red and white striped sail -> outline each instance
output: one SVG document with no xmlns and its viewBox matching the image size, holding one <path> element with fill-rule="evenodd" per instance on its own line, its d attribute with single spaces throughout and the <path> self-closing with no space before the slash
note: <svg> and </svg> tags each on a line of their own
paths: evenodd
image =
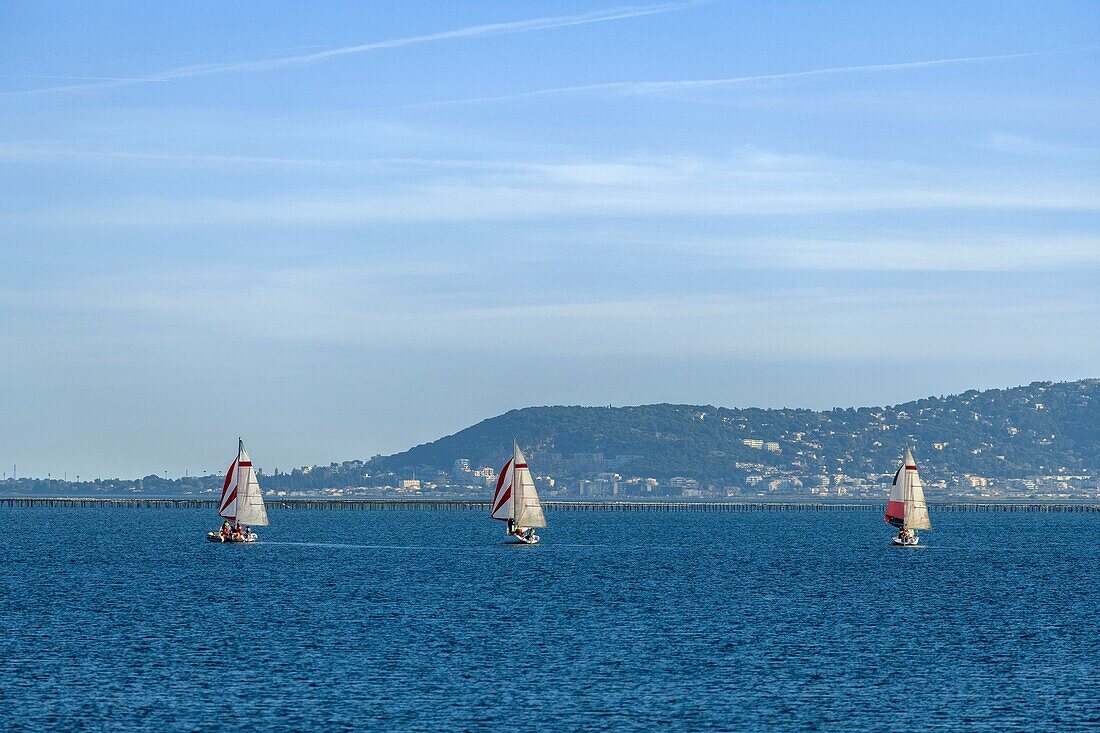
<svg viewBox="0 0 1100 733">
<path fill-rule="evenodd" d="M 239 454 L 232 462 L 226 474 L 220 499 L 218 515 L 232 520 L 236 520 L 238 489 L 237 491 L 238 475 Z"/>
<path fill-rule="evenodd" d="M 922 485 L 912 453 L 907 446 L 903 463 L 894 476 L 890 491 L 885 521 L 894 526 L 905 529 L 931 529 L 931 525 Z"/>
<path fill-rule="evenodd" d="M 269 524 L 256 472 L 249 455 L 240 441 L 238 454 L 227 471 L 219 504 L 219 515 L 249 526 L 265 526 Z"/>
<path fill-rule="evenodd" d="M 490 518 L 506 521 L 512 519 L 514 471 L 515 460 L 513 456 L 500 471 L 491 504 Z"/>
<path fill-rule="evenodd" d="M 546 522 L 543 510 L 526 459 L 515 442 L 513 456 L 501 470 L 491 504 L 490 517 L 504 521 L 511 520 L 515 526 L 523 528 L 546 527 Z"/>
</svg>

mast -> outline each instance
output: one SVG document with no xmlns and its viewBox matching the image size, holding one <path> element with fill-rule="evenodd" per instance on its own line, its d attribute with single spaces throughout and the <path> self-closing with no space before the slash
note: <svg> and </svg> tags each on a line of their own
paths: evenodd
<svg viewBox="0 0 1100 733">
<path fill-rule="evenodd" d="M 522 483 L 519 479 L 519 454 L 518 443 L 514 437 L 513 442 L 513 500 L 511 510 L 512 526 L 516 526 L 519 518 L 522 505 Z"/>
<path fill-rule="evenodd" d="M 237 508 L 238 514 L 240 507 L 241 492 L 245 487 L 245 483 L 242 479 L 248 480 L 245 470 L 242 466 L 242 456 L 244 455 L 243 440 L 239 435 L 238 440 L 237 475 L 236 487 L 238 494 Z M 237 521 L 236 516 L 233 521 Z"/>
</svg>

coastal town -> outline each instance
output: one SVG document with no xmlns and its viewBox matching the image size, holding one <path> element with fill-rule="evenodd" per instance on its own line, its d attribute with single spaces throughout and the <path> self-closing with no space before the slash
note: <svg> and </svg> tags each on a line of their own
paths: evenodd
<svg viewBox="0 0 1100 733">
<path fill-rule="evenodd" d="M 540 458 L 531 470 L 541 496 L 563 500 L 597 500 L 816 501 L 882 501 L 895 475 L 891 472 L 853 474 L 800 474 L 764 463 L 737 462 L 745 474 L 743 481 L 703 481 L 686 475 L 663 478 L 633 474 L 628 467 L 639 457 L 631 455 L 605 456 L 599 453 L 578 453 L 566 459 L 554 453 Z M 473 464 L 469 458 L 456 458 L 450 470 L 371 471 L 369 462 L 355 460 L 326 466 L 306 466 L 289 473 L 259 474 L 268 497 L 391 498 L 484 498 L 491 495 L 498 478 L 497 467 Z M 1025 478 L 987 477 L 969 473 L 938 477 L 930 473 L 923 482 L 928 500 L 1009 501 L 1094 501 L 1100 498 L 1100 478 L 1094 475 L 1059 472 Z M 119 496 L 135 495 L 200 497 L 220 492 L 220 478 L 210 474 L 172 479 L 153 475 L 135 480 L 68 481 L 53 479 L 0 479 L 0 494 Z M 304 486 L 312 477 L 317 486 Z"/>
<path fill-rule="evenodd" d="M 704 500 L 834 500 L 861 501 L 882 500 L 887 494 L 894 473 L 797 475 L 763 463 L 737 464 L 748 473 L 742 483 L 704 482 L 684 475 L 663 479 L 632 474 L 627 468 L 635 456 L 606 457 L 599 453 L 585 453 L 565 459 L 554 455 L 542 458 L 543 466 L 531 466 L 541 496 L 560 499 L 649 500 L 695 499 Z M 489 497 L 497 479 L 497 470 L 490 466 L 473 466 L 468 458 L 458 458 L 450 471 L 370 473 L 359 461 L 339 465 L 342 473 L 359 469 L 363 477 L 362 485 L 313 489 L 267 489 L 272 496 L 455 498 Z M 1018 479 L 993 478 L 967 474 L 925 480 L 925 492 L 930 500 L 1043 500 L 1054 501 L 1095 500 L 1100 498 L 1100 480 L 1096 476 L 1057 474 Z M 316 466 L 304 468 L 306 474 L 319 470 Z"/>
</svg>

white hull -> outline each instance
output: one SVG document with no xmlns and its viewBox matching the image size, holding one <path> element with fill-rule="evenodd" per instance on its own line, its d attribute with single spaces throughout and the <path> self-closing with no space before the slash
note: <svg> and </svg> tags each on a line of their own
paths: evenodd
<svg viewBox="0 0 1100 733">
<path fill-rule="evenodd" d="M 897 546 L 910 547 L 918 546 L 919 538 L 915 534 L 913 537 L 906 539 L 902 539 L 896 536 L 892 538 L 893 544 Z"/>
<path fill-rule="evenodd" d="M 211 542 L 228 543 L 251 543 L 258 540 L 258 535 L 253 532 L 241 539 L 235 539 L 231 537 L 223 539 L 219 532 L 208 532 L 206 536 L 207 540 Z"/>
<path fill-rule="evenodd" d="M 519 543 L 531 545 L 538 543 L 541 538 L 536 534 L 532 533 L 530 536 L 522 535 L 511 535 L 513 539 Z"/>
</svg>

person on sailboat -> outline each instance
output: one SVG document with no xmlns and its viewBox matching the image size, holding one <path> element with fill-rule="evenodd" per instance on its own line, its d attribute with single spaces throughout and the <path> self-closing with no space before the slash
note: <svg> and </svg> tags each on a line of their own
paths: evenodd
<svg viewBox="0 0 1100 733">
<path fill-rule="evenodd" d="M 230 523 L 227 518 L 220 529 L 220 535 L 222 542 L 227 541 L 230 537 L 232 529 Z"/>
</svg>

